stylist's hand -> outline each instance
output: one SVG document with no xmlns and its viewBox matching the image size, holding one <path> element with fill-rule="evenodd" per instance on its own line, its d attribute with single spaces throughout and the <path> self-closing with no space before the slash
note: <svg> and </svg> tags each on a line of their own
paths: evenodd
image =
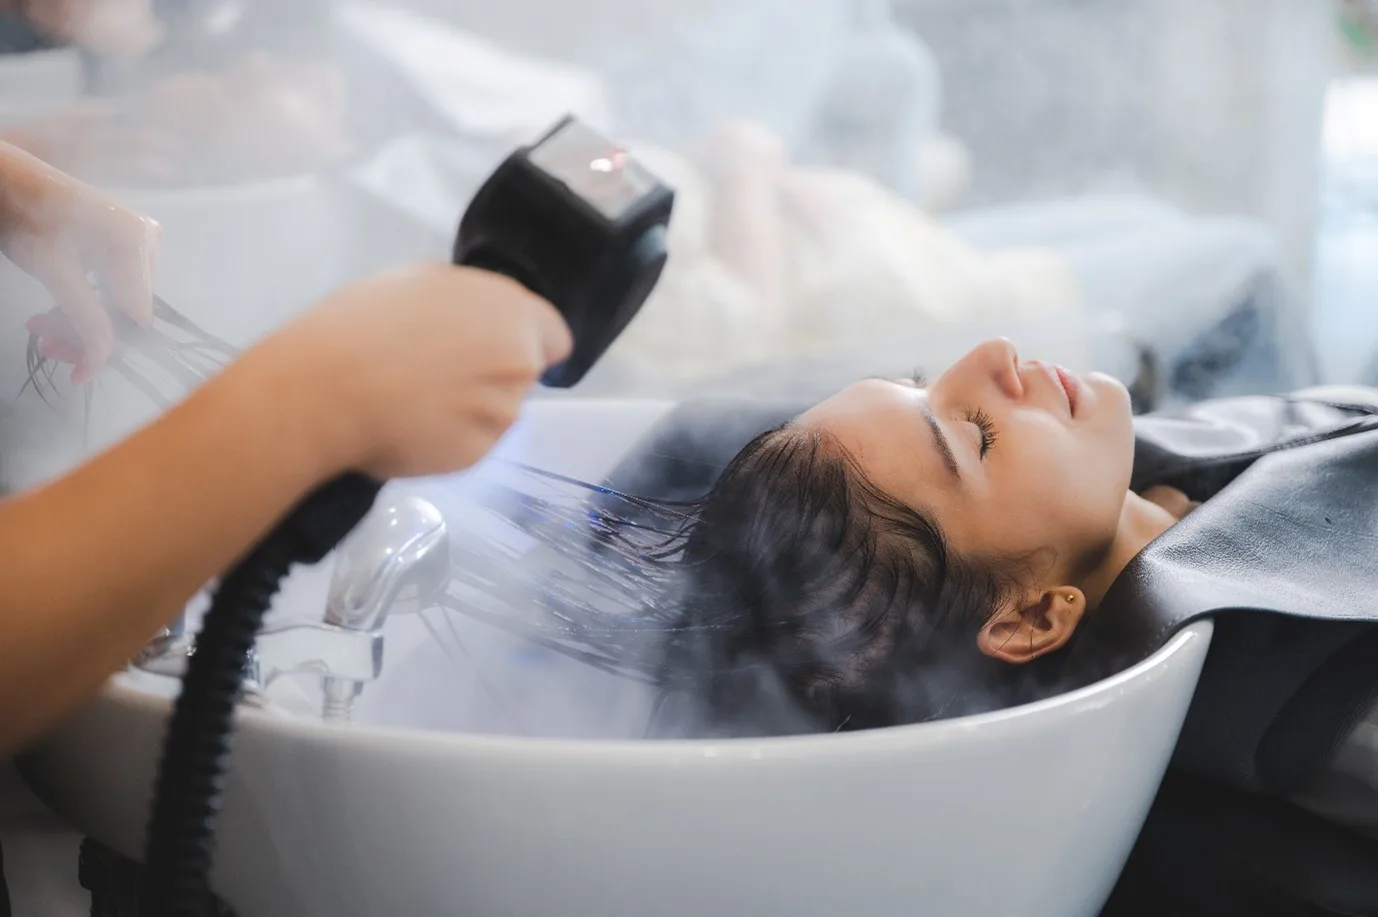
<svg viewBox="0 0 1378 917">
<path fill-rule="evenodd" d="M 141 324 L 151 321 L 154 272 L 161 233 L 158 223 L 126 208 L 98 190 L 59 171 L 15 147 L 0 143 L 0 252 L 46 287 L 79 340 L 69 338 L 67 323 L 55 316 L 37 316 L 29 321 L 29 330 L 38 335 L 46 357 L 75 364 L 71 380 L 81 382 L 102 366 L 114 347 L 114 330 L 108 308 L 126 314 Z"/>
<path fill-rule="evenodd" d="M 35 30 L 49 38 L 72 43 L 103 55 L 131 57 L 145 54 L 163 39 L 164 28 L 154 12 L 152 0 L 0 0 L 0 12 L 9 12 L 24 20 Z"/>
<path fill-rule="evenodd" d="M 333 293 L 308 314 L 269 338 L 244 358 L 245 370 L 254 364 L 280 376 L 281 384 L 308 386 L 319 393 L 319 415 L 327 421 L 327 439 L 336 462 L 321 471 L 331 475 L 356 468 L 380 479 L 444 473 L 465 468 L 481 459 L 517 418 L 524 398 L 546 368 L 567 358 L 572 346 L 570 331 L 553 307 L 513 281 L 488 272 L 438 263 L 418 265 L 362 280 Z"/>
</svg>

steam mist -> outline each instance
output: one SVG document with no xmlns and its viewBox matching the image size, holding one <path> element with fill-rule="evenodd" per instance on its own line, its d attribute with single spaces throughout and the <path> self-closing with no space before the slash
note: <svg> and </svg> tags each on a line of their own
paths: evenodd
<svg viewBox="0 0 1378 917">
<path fill-rule="evenodd" d="M 981 16 L 937 15 L 927 4 L 814 0 L 675 0 L 648 10 L 616 0 L 571 4 L 368 3 L 164 0 L 154 4 L 168 37 L 142 61 L 67 49 L 44 51 L 43 79 L 24 77 L 18 102 L 0 88 L 0 136 L 99 186 L 163 223 L 158 320 L 148 333 L 125 332 L 122 353 L 89 389 L 73 388 L 35 357 L 17 321 L 0 335 L 0 384 L 21 397 L 0 407 L 4 487 L 30 487 L 126 434 L 330 289 L 388 265 L 446 255 L 462 208 L 499 159 L 568 111 L 621 139 L 678 192 L 669 266 L 652 299 L 576 395 L 678 399 L 713 394 L 816 401 L 861 376 L 939 369 L 983 338 L 1002 333 L 1045 360 L 1135 380 L 1152 355 L 1151 403 L 1195 364 L 1179 397 L 1303 384 L 1299 340 L 1274 232 L 1254 221 L 1186 216 L 1204 201 L 1168 178 L 1195 168 L 1129 161 L 1066 130 L 1062 139 L 1097 162 L 1028 149 L 1051 122 L 1026 59 L 981 45 Z M 588 488 L 493 460 L 458 480 L 415 484 L 445 511 L 458 545 L 449 608 L 389 623 L 388 675 L 361 697 L 359 717 L 424 728 L 550 735 L 642 736 L 656 708 L 664 645 L 692 579 L 674 572 L 690 509 L 594 499 Z M 595 417 L 580 406 L 535 448 L 515 432 L 503 455 L 580 481 L 601 482 L 654 417 L 632 402 Z M 1111 36 L 1161 34 L 1180 45 L 1196 23 L 1178 4 L 1101 4 L 1119 26 L 1089 36 L 1067 27 L 1055 54 Z M 904 689 L 947 699 L 943 716 L 989 707 L 992 698 L 963 692 L 965 674 L 934 672 Z M 1 264 L 0 297 L 13 315 L 47 313 L 54 304 L 43 288 Z M 1074 81 L 1100 87 L 1107 71 L 1156 87 L 1107 51 Z M 986 106 L 969 100 L 993 62 L 1015 87 Z M 726 465 L 721 430 L 704 430 L 678 445 Z M 1263 190 L 1235 188 L 1228 207 L 1268 219 Z M 1244 50 L 1229 4 L 1196 4 Z M 765 733 L 802 727 L 786 702 L 754 726 Z M 961 215 L 945 211 L 995 194 L 1031 202 Z M 689 732 L 694 711 L 664 708 L 659 733 Z M 1179 107 L 1168 97 L 1151 106 L 1181 142 Z M 712 427 L 752 424 L 750 411 L 724 403 Z M 1206 82 L 1174 65 L 1173 75 L 1202 106 Z M 1124 199 L 1123 189 L 1162 184 L 1164 200 Z M 1024 174 L 997 154 L 1039 166 L 1035 192 Z M 1094 173 L 1061 182 L 1051 165 Z M 655 531 L 633 528 L 638 513 L 655 517 Z M 1235 122 L 1204 110 L 1212 130 Z M 1088 188 L 1116 195 L 1078 200 Z M 1215 95 L 1238 103 L 1231 83 Z M 765 683 L 761 696 L 789 693 Z"/>
</svg>

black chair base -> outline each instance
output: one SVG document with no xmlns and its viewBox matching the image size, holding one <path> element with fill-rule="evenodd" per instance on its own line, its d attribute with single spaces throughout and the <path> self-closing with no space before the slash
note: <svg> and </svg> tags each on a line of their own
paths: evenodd
<svg viewBox="0 0 1378 917">
<path fill-rule="evenodd" d="M 1252 796 L 1179 774 L 1168 774 L 1129 861 L 1101 917 L 1349 917 L 1378 914 L 1378 842 L 1323 820 L 1282 799 Z"/>
</svg>

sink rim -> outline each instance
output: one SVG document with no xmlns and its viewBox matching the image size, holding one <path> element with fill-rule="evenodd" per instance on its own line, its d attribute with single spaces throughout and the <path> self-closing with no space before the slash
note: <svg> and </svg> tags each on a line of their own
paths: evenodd
<svg viewBox="0 0 1378 917">
<path fill-rule="evenodd" d="M 723 739 L 622 739 L 570 738 L 433 731 L 355 723 L 340 725 L 240 705 L 236 713 L 237 730 L 284 737 L 288 740 L 374 750 L 384 743 L 404 757 L 447 757 L 466 754 L 501 755 L 520 760 L 552 760 L 557 756 L 596 764 L 671 761 L 679 765 L 700 763 L 704 766 L 757 765 L 762 761 L 799 761 L 903 751 L 942 745 L 976 733 L 986 736 L 1006 735 L 1000 728 L 1036 728 L 1043 719 L 1105 705 L 1130 685 L 1145 679 L 1156 680 L 1171 662 L 1204 642 L 1206 651 L 1214 629 L 1211 619 L 1193 622 L 1151 656 L 1123 671 L 1085 687 L 1034 702 L 984 713 L 937 721 L 838 733 Z M 102 693 L 104 701 L 140 707 L 164 718 L 170 712 L 172 699 L 111 679 Z"/>
</svg>

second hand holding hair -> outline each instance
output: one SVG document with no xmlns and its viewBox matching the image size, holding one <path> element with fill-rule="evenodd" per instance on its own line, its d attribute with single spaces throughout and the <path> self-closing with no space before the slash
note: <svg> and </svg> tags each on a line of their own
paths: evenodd
<svg viewBox="0 0 1378 917">
<path fill-rule="evenodd" d="M 116 341 L 110 313 L 118 313 L 143 326 L 152 321 L 153 282 L 161 233 L 158 223 L 123 206 L 95 188 L 61 172 L 16 147 L 0 142 L 0 252 L 46 287 L 79 340 L 79 346 L 63 348 L 61 342 L 51 340 L 49 316 L 36 316 L 29 329 L 41 336 L 48 356 L 74 364 L 72 382 L 83 382 L 103 366 Z M 104 292 L 103 296 L 90 284 L 92 278 Z"/>
</svg>

